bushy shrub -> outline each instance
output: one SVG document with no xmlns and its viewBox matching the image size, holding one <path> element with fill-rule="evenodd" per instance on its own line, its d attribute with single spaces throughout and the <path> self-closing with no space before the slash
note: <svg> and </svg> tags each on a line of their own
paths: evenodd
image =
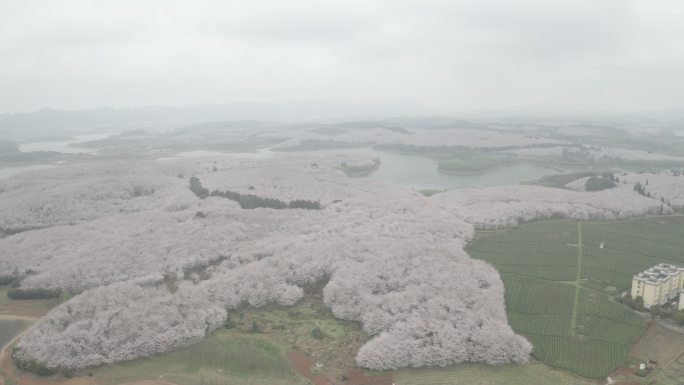
<svg viewBox="0 0 684 385">
<path fill-rule="evenodd" d="M 238 202 L 242 209 L 268 208 L 277 210 L 290 208 L 291 209 L 302 209 L 319 210 L 321 207 L 319 202 L 304 200 L 293 200 L 288 203 L 278 199 L 261 197 L 253 194 L 241 194 L 236 192 L 215 190 L 209 193 L 207 189 L 203 187 L 199 179 L 195 177 L 190 178 L 191 190 L 199 197 L 203 199 L 209 196 L 214 196 L 226 198 Z M 250 190 L 254 190 L 254 186 L 250 186 Z"/>
<path fill-rule="evenodd" d="M 617 186 L 614 180 L 610 178 L 602 176 L 603 177 L 590 177 L 587 181 L 585 187 L 587 191 L 600 191 L 613 188 Z"/>
<path fill-rule="evenodd" d="M 684 310 L 679 310 L 674 314 L 673 318 L 675 322 L 679 325 L 684 325 Z"/>
<path fill-rule="evenodd" d="M 318 210 L 321 208 L 320 204 L 321 203 L 307 200 L 294 200 L 289 202 L 288 207 L 288 208 L 293 209 L 299 209 Z"/>
<path fill-rule="evenodd" d="M 12 285 L 17 279 L 17 277 L 16 276 L 8 275 L 0 275 L 0 286 Z"/>
<path fill-rule="evenodd" d="M 203 199 L 207 198 L 209 195 L 209 190 L 203 187 L 198 177 L 191 177 L 189 180 L 190 185 L 190 189 L 198 198 Z"/>
<path fill-rule="evenodd" d="M 325 333 L 319 328 L 317 327 L 311 330 L 311 336 L 319 340 L 325 338 Z"/>
<path fill-rule="evenodd" d="M 13 351 L 12 358 L 16 367 L 25 371 L 41 376 L 50 376 L 58 372 L 58 370 L 51 368 L 49 368 L 44 364 L 38 362 L 34 359 L 26 358 L 22 358 L 17 354 L 20 350 L 15 347 Z"/>
</svg>

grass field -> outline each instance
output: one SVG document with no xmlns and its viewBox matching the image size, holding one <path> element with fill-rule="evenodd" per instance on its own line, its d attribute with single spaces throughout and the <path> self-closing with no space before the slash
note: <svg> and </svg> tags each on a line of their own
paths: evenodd
<svg viewBox="0 0 684 385">
<path fill-rule="evenodd" d="M 241 385 L 266 383 L 277 385 L 304 384 L 304 383 L 291 368 L 285 357 L 286 350 L 264 335 L 256 333 L 250 334 L 237 331 L 224 329 L 216 332 L 204 340 L 194 345 L 166 354 L 119 364 L 104 366 L 90 370 L 86 375 L 92 374 L 92 377 L 102 384 L 118 384 L 148 379 L 161 378 L 178 384 L 191 385 L 232 384 Z"/>
<path fill-rule="evenodd" d="M 52 308 L 62 302 L 64 298 L 41 299 L 33 300 L 12 300 L 7 297 L 8 286 L 0 286 L 0 315 L 26 316 L 29 317 L 40 317 L 47 313 Z"/>
<path fill-rule="evenodd" d="M 638 236 L 648 239 L 660 239 L 663 245 L 650 251 L 651 255 L 645 254 L 635 271 L 621 265 L 616 267 L 617 273 L 631 275 L 658 261 L 660 251 L 671 248 L 668 243 L 677 244 L 678 240 L 667 238 L 652 223 L 655 218 L 631 222 L 583 223 L 568 220 L 536 222 L 507 231 L 482 234 L 468 249 L 472 257 L 491 262 L 501 274 L 506 290 L 505 297 L 510 324 L 515 331 L 525 336 L 533 344 L 535 357 L 550 366 L 567 369 L 588 378 L 601 378 L 627 361 L 632 344 L 644 329 L 645 323 L 636 313 L 613 301 L 607 293 L 610 286 L 616 290 L 627 289 L 610 278 L 616 276 L 615 271 L 609 274 L 591 273 L 587 265 L 596 266 L 595 249 L 611 254 L 617 262 L 624 254 L 620 248 L 609 248 L 620 243 L 617 237 L 608 242 L 603 240 L 602 234 L 614 233 L 623 227 L 636 226 L 642 231 Z M 626 230 L 621 230 L 623 241 L 629 243 L 634 236 Z M 604 249 L 600 248 L 600 242 L 604 242 Z"/>
<path fill-rule="evenodd" d="M 579 377 L 565 371 L 554 369 L 540 363 L 536 362 L 524 365 L 510 365 L 494 367 L 480 364 L 462 364 L 447 368 L 433 369 L 421 369 L 401 370 L 396 373 L 395 378 L 396 385 L 518 385 L 585 385 L 595 384 L 594 381 Z"/>
<path fill-rule="evenodd" d="M 6 319 L 0 318 L 0 350 L 7 344 L 21 331 L 28 326 L 29 322 L 25 320 L 19 319 Z"/>
</svg>

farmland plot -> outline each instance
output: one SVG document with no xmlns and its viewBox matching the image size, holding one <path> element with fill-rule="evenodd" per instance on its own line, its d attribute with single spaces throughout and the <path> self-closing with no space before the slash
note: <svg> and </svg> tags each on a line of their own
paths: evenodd
<svg viewBox="0 0 684 385">
<path fill-rule="evenodd" d="M 612 286 L 621 291 L 629 289 L 631 284 L 631 277 L 635 274 L 658 263 L 664 262 L 682 265 L 684 261 L 684 223 L 683 217 L 673 216 L 671 217 L 658 217 L 620 222 L 600 222 L 583 224 L 586 230 L 584 237 L 584 262 L 582 268 L 582 277 L 592 282 L 598 287 L 604 288 Z"/>
<path fill-rule="evenodd" d="M 631 352 L 633 356 L 642 360 L 652 360 L 657 362 L 662 365 L 666 365 L 684 354 L 684 335 L 672 330 L 666 328 L 656 323 L 652 323 L 648 328 L 634 345 Z"/>
<path fill-rule="evenodd" d="M 587 378 L 601 378 L 626 361 L 632 344 L 644 328 L 644 321 L 633 311 L 613 301 L 603 292 L 590 289 L 592 283 L 601 282 L 623 287 L 625 278 L 631 279 L 631 269 L 657 263 L 657 255 L 641 258 L 633 263 L 633 255 L 642 250 L 626 245 L 623 250 L 606 248 L 610 234 L 623 234 L 624 238 L 633 228 L 633 222 L 617 223 L 579 223 L 575 221 L 547 221 L 538 222 L 479 238 L 467 250 L 474 258 L 486 260 L 494 265 L 501 274 L 506 288 L 505 297 L 509 321 L 513 329 L 527 338 L 533 344 L 535 357 L 549 366 L 567 369 Z M 614 255 L 615 268 L 595 256 L 609 254 Z M 615 225 L 628 227 L 617 231 L 610 228 Z M 654 226 L 651 222 L 639 227 L 647 229 Z M 658 250 L 671 250 L 672 246 L 664 245 Z"/>
<path fill-rule="evenodd" d="M 395 376 L 396 385 L 546 385 L 550 384 L 559 385 L 590 385 L 594 382 L 571 374 L 567 372 L 551 368 L 538 362 L 522 365 L 509 365 L 494 367 L 476 364 L 461 364 L 449 368 L 421 369 L 406 369 L 398 371 Z"/>
</svg>

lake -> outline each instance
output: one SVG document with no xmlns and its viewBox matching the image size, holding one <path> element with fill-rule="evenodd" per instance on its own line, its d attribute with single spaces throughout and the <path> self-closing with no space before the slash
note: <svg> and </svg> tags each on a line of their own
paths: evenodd
<svg viewBox="0 0 684 385">
<path fill-rule="evenodd" d="M 64 153 L 93 153 L 98 149 L 92 148 L 81 148 L 73 146 L 79 143 L 103 139 L 116 134 L 117 133 L 100 133 L 98 134 L 87 134 L 74 136 L 66 140 L 48 141 L 36 142 L 20 144 L 19 150 L 23 152 L 46 151 L 54 151 Z"/>
<path fill-rule="evenodd" d="M 361 154 L 381 159 L 382 163 L 378 170 L 366 178 L 400 185 L 416 189 L 444 189 L 458 187 L 467 187 L 509 185 L 540 178 L 544 176 L 558 173 L 560 171 L 527 163 L 513 163 L 509 165 L 504 165 L 479 174 L 469 175 L 454 175 L 439 173 L 436 162 L 426 157 L 379 151 L 371 148 L 358 148 L 356 149 L 337 149 L 299 152 L 299 153 L 318 154 L 322 155 L 335 153 L 344 154 Z M 255 152 L 243 153 L 226 153 L 211 151 L 195 151 L 179 153 L 172 157 L 158 158 L 157 160 L 184 158 L 228 156 L 240 158 L 259 159 L 269 158 L 278 154 L 268 149 L 262 149 Z M 283 154 L 292 154 L 290 151 Z"/>
<path fill-rule="evenodd" d="M 372 174 L 368 178 L 416 189 L 444 189 L 458 187 L 480 187 L 517 184 L 521 182 L 540 178 L 544 176 L 558 173 L 560 171 L 528 163 L 514 163 L 498 167 L 479 174 L 469 175 L 452 175 L 440 173 L 437 169 L 437 164 L 432 160 L 421 156 L 379 151 L 372 148 L 358 148 L 354 149 L 337 149 L 299 152 L 301 153 L 320 154 L 340 153 L 345 154 L 361 154 L 381 159 L 382 163 L 378 170 Z M 75 153 L 80 152 L 89 152 L 93 150 L 74 148 L 70 144 L 106 138 L 112 133 L 75 136 L 72 140 L 29 143 L 20 146 L 21 151 L 55 151 Z M 227 156 L 246 159 L 266 159 L 278 154 L 267 147 L 253 152 L 233 153 L 199 150 L 178 153 L 168 157 L 156 158 L 157 161 L 185 158 L 210 157 L 222 157 Z M 0 179 L 22 172 L 53 167 L 52 165 L 35 165 L 31 166 L 0 168 Z"/>
<path fill-rule="evenodd" d="M 459 187 L 484 187 L 517 184 L 521 182 L 539 178 L 546 175 L 556 174 L 560 171 L 527 163 L 514 163 L 498 167 L 479 174 L 467 175 L 457 175 L 445 174 L 438 171 L 436 162 L 426 157 L 379 151 L 369 148 L 353 149 L 338 151 L 344 153 L 360 153 L 381 159 L 382 163 L 378 170 L 372 174 L 368 178 L 404 186 L 416 189 L 445 189 Z M 325 152 L 334 152 L 333 149 Z"/>
<path fill-rule="evenodd" d="M 26 324 L 24 320 L 18 320 L 0 319 L 0 349 L 12 340 L 17 334 L 23 330 Z"/>
<path fill-rule="evenodd" d="M 47 151 L 52 151 L 66 153 L 93 153 L 97 149 L 86 149 L 70 146 L 72 144 L 103 139 L 115 134 L 116 133 L 102 133 L 98 134 L 94 134 L 76 135 L 67 140 L 48 141 L 44 141 L 20 144 L 18 149 L 22 152 Z M 50 164 L 33 165 L 13 167 L 0 167 L 0 180 L 24 172 L 52 168 L 57 166 Z"/>
</svg>

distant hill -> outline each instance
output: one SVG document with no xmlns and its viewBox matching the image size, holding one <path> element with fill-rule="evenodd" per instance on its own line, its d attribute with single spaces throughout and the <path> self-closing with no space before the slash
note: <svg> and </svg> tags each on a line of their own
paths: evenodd
<svg viewBox="0 0 684 385">
<path fill-rule="evenodd" d="M 660 122 L 667 123 L 680 132 L 684 132 L 684 106 L 679 108 L 675 108 L 646 112 L 638 114 L 642 116 L 660 121 Z"/>
<path fill-rule="evenodd" d="M 430 114 L 419 106 L 411 102 L 399 103 L 346 103 L 319 102 L 315 103 L 290 103 L 284 104 L 242 103 L 204 105 L 196 105 L 184 107 L 154 106 L 131 108 L 102 108 L 72 111 L 67 110 L 44 109 L 30 113 L 12 113 L 0 114 L 0 137 L 10 138 L 36 137 L 140 129 L 168 129 L 214 121 L 256 120 L 289 122 L 307 120 L 319 120 L 380 118 L 395 116 L 417 116 Z"/>
</svg>

